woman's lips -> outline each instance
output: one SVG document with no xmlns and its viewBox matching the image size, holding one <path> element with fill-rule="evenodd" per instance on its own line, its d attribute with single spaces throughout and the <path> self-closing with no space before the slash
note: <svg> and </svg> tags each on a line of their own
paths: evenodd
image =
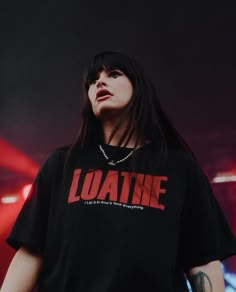
<svg viewBox="0 0 236 292">
<path fill-rule="evenodd" d="M 100 100 L 100 99 L 109 95 L 110 96 L 113 94 L 106 89 L 100 89 L 96 94 L 96 100 Z"/>
<path fill-rule="evenodd" d="M 107 99 L 111 97 L 113 95 L 110 94 L 105 95 L 101 96 L 96 99 L 98 101 L 102 101 Z"/>
</svg>

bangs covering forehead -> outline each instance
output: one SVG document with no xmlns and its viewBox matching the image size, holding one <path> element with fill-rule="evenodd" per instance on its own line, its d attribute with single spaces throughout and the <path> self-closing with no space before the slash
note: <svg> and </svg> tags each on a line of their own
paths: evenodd
<svg viewBox="0 0 236 292">
<path fill-rule="evenodd" d="M 114 69 L 118 69 L 122 71 L 132 82 L 133 80 L 132 60 L 128 57 L 120 53 L 114 52 L 104 52 L 94 56 L 94 57 L 89 63 L 89 64 L 87 68 L 87 72 L 85 72 L 85 85 L 87 90 L 89 86 L 89 85 L 92 81 L 96 79 L 99 73 L 104 70 L 109 71 Z"/>
</svg>

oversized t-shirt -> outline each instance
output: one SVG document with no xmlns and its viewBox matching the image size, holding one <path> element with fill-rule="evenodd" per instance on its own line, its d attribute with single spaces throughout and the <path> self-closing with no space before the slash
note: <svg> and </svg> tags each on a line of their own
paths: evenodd
<svg viewBox="0 0 236 292">
<path fill-rule="evenodd" d="M 150 144 L 136 151 L 128 158 L 114 166 L 108 164 L 98 146 L 91 147 L 82 153 L 74 153 L 73 160 L 63 173 L 63 168 L 67 147 L 60 148 L 51 153 L 40 169 L 31 189 L 30 195 L 26 201 L 7 240 L 10 245 L 17 249 L 23 244 L 41 250 L 43 255 L 43 263 L 38 285 L 39 292 L 132 292 L 181 292 L 188 291 L 186 284 L 185 273 L 195 266 L 203 265 L 214 260 L 222 260 L 236 253 L 236 244 L 235 239 L 215 198 L 207 176 L 190 154 L 169 149 L 164 163 L 159 163 L 159 152 L 152 149 Z M 116 161 L 120 160 L 128 155 L 132 149 L 103 145 L 106 155 Z"/>
</svg>

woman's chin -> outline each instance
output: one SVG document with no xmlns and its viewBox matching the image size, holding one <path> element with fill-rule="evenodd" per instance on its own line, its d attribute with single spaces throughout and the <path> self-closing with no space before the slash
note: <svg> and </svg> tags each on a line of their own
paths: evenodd
<svg viewBox="0 0 236 292">
<path fill-rule="evenodd" d="M 108 106 L 104 107 L 106 106 L 102 107 L 98 111 L 94 113 L 97 119 L 101 120 L 114 119 L 115 117 L 119 117 L 120 114 L 122 109 L 120 108 Z"/>
</svg>

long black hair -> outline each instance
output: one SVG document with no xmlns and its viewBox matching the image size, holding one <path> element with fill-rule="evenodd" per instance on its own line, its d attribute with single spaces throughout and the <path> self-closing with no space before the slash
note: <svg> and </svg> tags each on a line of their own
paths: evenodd
<svg viewBox="0 0 236 292">
<path fill-rule="evenodd" d="M 82 109 L 80 126 L 78 134 L 74 142 L 70 147 L 67 154 L 67 160 L 71 158 L 74 151 L 83 150 L 92 145 L 97 145 L 103 142 L 103 133 L 99 121 L 93 113 L 91 104 L 88 95 L 88 90 L 91 83 L 102 70 L 107 70 L 120 69 L 129 79 L 133 86 L 133 94 L 130 101 L 121 114 L 120 121 L 115 127 L 110 137 L 108 144 L 124 120 L 128 118 L 128 122 L 123 134 L 120 139 L 118 146 L 122 144 L 126 146 L 133 133 L 136 133 L 136 146 L 141 141 L 148 140 L 153 148 L 160 151 L 160 156 L 164 157 L 168 148 L 172 148 L 180 151 L 187 152 L 196 159 L 194 154 L 182 136 L 178 132 L 162 109 L 159 98 L 157 94 L 153 83 L 145 74 L 142 67 L 132 58 L 120 52 L 114 52 L 106 51 L 97 54 L 89 60 L 84 73 L 82 85 L 83 104 Z"/>
</svg>

